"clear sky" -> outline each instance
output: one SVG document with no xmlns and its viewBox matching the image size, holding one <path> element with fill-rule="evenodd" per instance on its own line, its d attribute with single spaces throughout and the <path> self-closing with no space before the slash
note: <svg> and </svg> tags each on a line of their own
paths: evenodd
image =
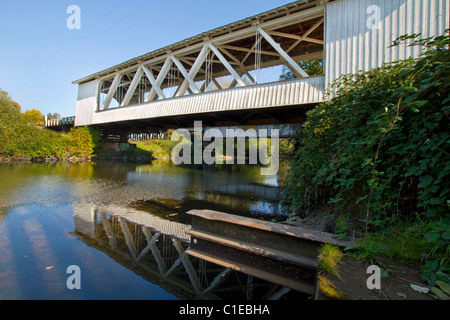
<svg viewBox="0 0 450 320">
<path fill-rule="evenodd" d="M 56 112 L 64 116 L 75 115 L 77 88 L 72 82 L 130 59 L 207 31 L 295 1 L 292 0 L 148 0 L 0 0 L 0 88 L 5 91 L 22 106 L 22 111 L 34 108 L 41 110 L 43 114 Z M 66 9 L 71 5 L 76 5 L 80 8 L 81 29 L 70 30 L 65 23 L 71 15 Z"/>
</svg>

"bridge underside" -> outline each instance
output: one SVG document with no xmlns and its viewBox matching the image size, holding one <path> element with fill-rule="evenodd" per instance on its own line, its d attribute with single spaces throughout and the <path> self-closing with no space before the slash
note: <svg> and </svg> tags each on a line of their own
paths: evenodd
<svg viewBox="0 0 450 320">
<path fill-rule="evenodd" d="M 98 111 L 88 115 L 88 125 L 94 125 L 110 135 L 162 131 L 169 129 L 188 128 L 193 126 L 194 121 L 202 121 L 203 127 L 245 126 L 289 124 L 304 122 L 306 117 L 306 112 L 322 101 L 324 89 L 324 76 L 315 76 L 306 78 L 272 83 L 255 85 L 247 87 L 212 91 L 207 93 L 160 100 L 130 106 Z"/>
<path fill-rule="evenodd" d="M 306 121 L 306 112 L 314 107 L 318 104 L 306 104 L 298 106 L 289 106 L 273 108 L 261 108 L 253 110 L 235 110 L 220 112 L 209 112 L 197 114 L 190 114 L 144 119 L 123 121 L 119 122 L 99 124 L 92 126 L 109 135 L 118 135 L 138 133 L 155 133 L 168 130 L 168 129 L 193 128 L 195 121 L 201 121 L 204 128 L 209 127 L 249 126 L 275 125 L 298 124 Z"/>
</svg>

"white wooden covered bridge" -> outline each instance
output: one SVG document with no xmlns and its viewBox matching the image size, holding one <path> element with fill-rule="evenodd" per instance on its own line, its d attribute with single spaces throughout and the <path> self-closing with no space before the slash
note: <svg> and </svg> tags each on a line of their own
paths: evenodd
<svg viewBox="0 0 450 320">
<path fill-rule="evenodd" d="M 89 125 L 122 127 L 127 130 L 177 127 L 190 126 L 194 120 L 204 121 L 206 125 L 217 126 L 293 123 L 304 121 L 305 112 L 322 101 L 325 88 L 342 74 L 351 73 L 380 66 L 385 62 L 419 56 L 421 48 L 404 46 L 389 47 L 400 35 L 421 33 L 421 38 L 442 35 L 449 26 L 449 0 L 301 0 L 200 34 L 85 77 L 74 82 L 78 87 L 75 126 Z M 294 74 L 294 79 L 264 83 L 259 78 L 262 69 L 281 65 Z M 311 76 L 300 67 L 299 61 L 323 58 L 323 74 Z"/>
</svg>

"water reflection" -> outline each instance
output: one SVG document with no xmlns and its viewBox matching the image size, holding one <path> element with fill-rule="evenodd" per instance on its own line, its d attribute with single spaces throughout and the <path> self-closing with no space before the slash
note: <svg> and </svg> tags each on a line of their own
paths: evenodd
<svg viewBox="0 0 450 320">
<path fill-rule="evenodd" d="M 125 163 L 57 164 L 38 164 L 0 167 L 0 206 L 5 207 L 21 205 L 33 205 L 78 204 L 89 203 L 98 205 L 115 204 L 126 207 L 141 202 L 168 199 L 179 199 L 203 202 L 202 208 L 192 207 L 188 209 L 207 209 L 211 206 L 235 214 L 274 217 L 284 215 L 279 204 L 279 186 L 285 175 L 284 170 L 275 176 L 261 176 L 258 167 L 232 166 L 201 170 L 178 167 L 169 162 L 156 161 L 148 165 L 141 165 Z"/>
<path fill-rule="evenodd" d="M 205 299 L 209 300 L 222 299 L 265 300 L 282 298 L 287 299 L 291 296 L 306 298 L 299 293 L 293 292 L 289 289 L 211 263 L 188 255 L 186 251 L 190 243 L 190 237 L 186 232 L 191 226 L 175 221 L 171 221 L 149 213 L 115 206 L 105 207 L 78 207 L 74 211 L 75 230 L 72 234 L 88 245 L 105 253 L 119 263 L 152 283 L 160 286 L 180 299 Z"/>
<path fill-rule="evenodd" d="M 283 216 L 279 203 L 279 187 L 286 174 L 284 165 L 277 176 L 261 177 L 259 167 L 239 166 L 227 166 L 206 169 L 180 168 L 168 162 L 157 161 L 147 165 L 108 162 L 102 163 L 6 165 L 0 167 L 0 299 L 114 299 L 118 298 L 141 299 L 248 299 L 290 298 L 298 293 L 187 255 L 185 251 L 189 246 L 189 238 L 185 232 L 190 224 L 190 217 L 184 213 L 193 209 L 208 209 L 268 219 Z M 73 264 L 80 265 L 83 273 L 83 289 L 79 292 L 69 292 L 65 286 L 66 267 Z"/>
</svg>

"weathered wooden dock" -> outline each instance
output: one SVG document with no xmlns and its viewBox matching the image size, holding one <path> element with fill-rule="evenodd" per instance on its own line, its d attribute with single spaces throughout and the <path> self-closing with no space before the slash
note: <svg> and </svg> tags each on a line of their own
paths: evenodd
<svg viewBox="0 0 450 320">
<path fill-rule="evenodd" d="M 222 266 L 230 268 L 313 296 L 317 294 L 318 282 L 317 278 L 318 270 L 318 258 L 319 248 L 325 243 L 330 243 L 342 247 L 349 246 L 352 242 L 336 240 L 331 234 L 285 224 L 276 223 L 209 210 L 192 210 L 186 213 L 192 216 L 192 228 L 188 232 L 191 237 L 191 244 L 187 252 L 188 254 Z"/>
</svg>

